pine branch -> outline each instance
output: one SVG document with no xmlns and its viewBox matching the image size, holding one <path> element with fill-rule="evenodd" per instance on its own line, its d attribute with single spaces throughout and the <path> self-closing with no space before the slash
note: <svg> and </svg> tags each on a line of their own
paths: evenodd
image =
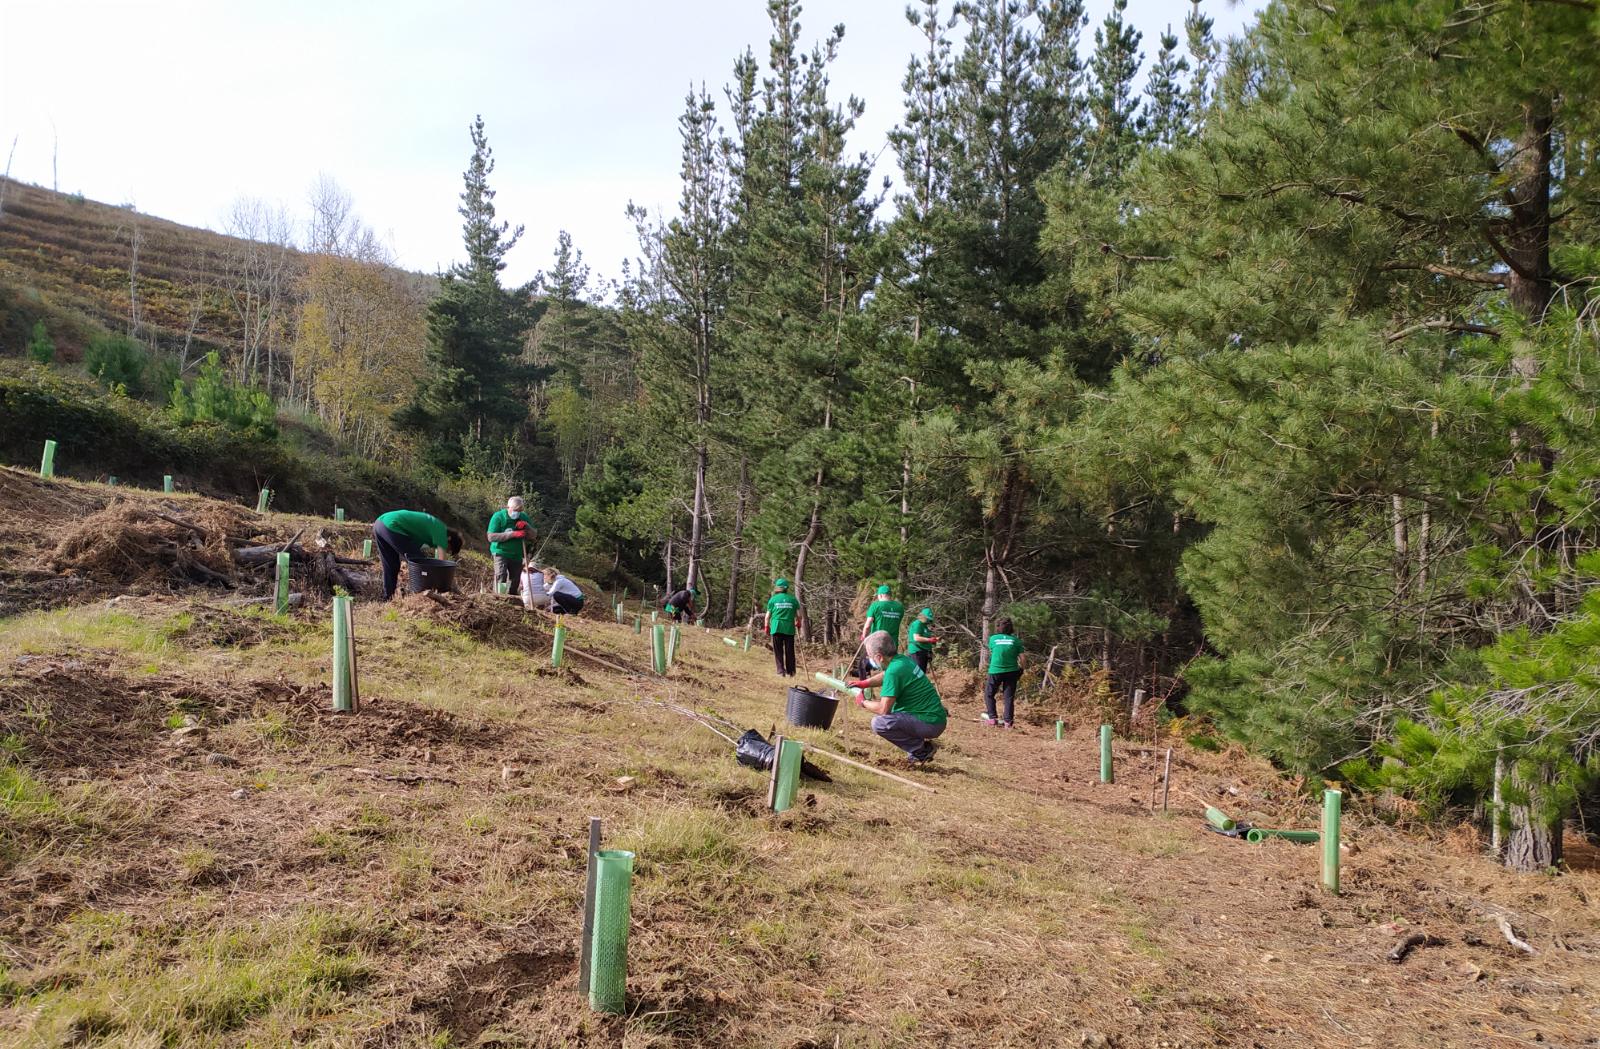
<svg viewBox="0 0 1600 1049">
<path fill-rule="evenodd" d="M 1398 262 L 1385 264 L 1379 267 L 1380 272 L 1387 272 L 1409 270 L 1419 270 L 1458 280 L 1503 288 L 1509 283 L 1504 277 L 1492 273 L 1433 263 L 1414 263 Z"/>
<path fill-rule="evenodd" d="M 1486 335 L 1498 339 L 1501 334 L 1499 329 L 1483 325 L 1454 321 L 1443 317 L 1418 323 L 1385 335 L 1386 342 L 1392 344 L 1420 331 L 1437 330 Z"/>
</svg>

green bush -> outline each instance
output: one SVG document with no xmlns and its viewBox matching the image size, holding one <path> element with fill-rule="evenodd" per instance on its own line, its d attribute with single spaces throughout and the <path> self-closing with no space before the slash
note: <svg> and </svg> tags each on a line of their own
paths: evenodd
<svg viewBox="0 0 1600 1049">
<path fill-rule="evenodd" d="M 34 322 L 27 348 L 29 357 L 37 363 L 45 365 L 53 363 L 55 356 L 55 346 L 45 327 L 44 322 L 42 320 Z"/>
<path fill-rule="evenodd" d="M 209 422 L 254 435 L 264 440 L 273 440 L 277 437 L 276 410 L 272 399 L 264 390 L 236 385 L 228 379 L 221 366 L 219 355 L 214 352 L 207 356 L 198 375 L 187 387 L 180 378 L 172 385 L 171 412 L 182 423 Z"/>
<path fill-rule="evenodd" d="M 150 358 L 139 342 L 127 336 L 107 333 L 93 337 L 85 349 L 84 362 L 87 372 L 108 388 L 136 394 L 142 389 L 142 381 Z"/>
</svg>

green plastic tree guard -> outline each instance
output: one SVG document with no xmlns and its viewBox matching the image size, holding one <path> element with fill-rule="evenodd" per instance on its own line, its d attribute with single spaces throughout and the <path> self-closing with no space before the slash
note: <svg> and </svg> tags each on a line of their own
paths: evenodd
<svg viewBox="0 0 1600 1049">
<path fill-rule="evenodd" d="M 650 615 L 651 615 L 651 622 L 655 624 L 658 620 L 658 612 L 653 610 Z"/>
<path fill-rule="evenodd" d="M 636 615 L 634 618 L 635 631 L 637 635 L 642 632 L 642 616 Z"/>
<path fill-rule="evenodd" d="M 776 785 L 772 807 L 774 812 L 783 812 L 793 807 L 799 781 L 804 747 L 803 742 L 797 739 L 783 738 L 775 754 L 776 768 Z"/>
<path fill-rule="evenodd" d="M 1335 895 L 1340 894 L 1340 828 L 1342 812 L 1342 792 L 1336 789 L 1327 789 L 1324 793 L 1324 803 L 1321 834 L 1323 848 L 1322 867 L 1322 881 L 1324 889 Z"/>
<path fill-rule="evenodd" d="M 624 1012 L 627 968 L 627 945 L 630 920 L 631 884 L 635 854 L 622 850 L 601 850 L 595 854 L 596 883 L 594 924 L 590 953 L 590 977 L 589 998 L 591 1008 L 596 1011 L 616 1014 Z"/>
<path fill-rule="evenodd" d="M 1104 784 L 1110 784 L 1114 782 L 1114 776 L 1112 750 L 1112 725 L 1103 723 L 1100 729 L 1100 782 Z"/>
<path fill-rule="evenodd" d="M 363 541 L 363 559 L 371 559 L 372 555 L 372 539 L 367 539 Z"/>
<path fill-rule="evenodd" d="M 175 492 L 174 481 L 172 475 L 164 475 L 163 480 L 163 492 L 169 494 Z"/>
<path fill-rule="evenodd" d="M 664 628 L 660 623 L 652 626 L 652 665 L 655 672 L 664 675 L 667 670 L 665 632 Z"/>
<path fill-rule="evenodd" d="M 259 513 L 266 513 L 270 497 L 270 490 L 264 487 L 259 491 L 256 511 Z"/>
<path fill-rule="evenodd" d="M 1212 826 L 1224 831 L 1231 831 L 1237 826 L 1236 821 L 1219 809 L 1209 806 L 1205 809 L 1205 817 Z"/>
<path fill-rule="evenodd" d="M 505 594 L 509 593 L 510 580 L 496 580 L 494 584 L 496 594 Z"/>
<path fill-rule="evenodd" d="M 287 550 L 277 552 L 276 561 L 276 574 L 275 611 L 280 615 L 287 613 L 289 605 L 290 567 L 291 555 Z"/>
<path fill-rule="evenodd" d="M 744 635 L 743 642 L 742 651 L 748 652 L 751 640 L 750 636 L 748 633 Z"/>
<path fill-rule="evenodd" d="M 343 523 L 345 520 L 345 510 L 341 507 L 335 507 L 334 519 L 336 523 Z"/>
<path fill-rule="evenodd" d="M 722 639 L 725 644 L 736 649 L 739 647 L 739 643 L 736 639 L 724 636 Z"/>
<path fill-rule="evenodd" d="M 46 440 L 44 444 L 40 472 L 41 478 L 52 478 L 54 474 L 54 460 L 57 444 L 56 440 Z"/>
<path fill-rule="evenodd" d="M 666 655 L 666 661 L 668 666 L 675 664 L 680 640 L 680 630 L 678 626 L 674 625 L 671 630 L 669 637 Z"/>
<path fill-rule="evenodd" d="M 849 686 L 842 680 L 822 672 L 817 672 L 813 675 L 818 682 L 830 688 L 842 691 L 850 691 Z"/>
<path fill-rule="evenodd" d="M 108 485 L 112 487 L 116 487 L 118 483 L 118 479 L 116 475 L 111 475 L 108 479 Z"/>
<path fill-rule="evenodd" d="M 620 625 L 623 621 L 623 605 L 619 602 L 614 604 L 614 609 L 616 622 Z"/>
<path fill-rule="evenodd" d="M 567 629 L 565 625 L 559 623 L 554 627 L 552 649 L 552 666 L 558 668 L 562 666 Z"/>
<path fill-rule="evenodd" d="M 337 712 L 354 712 L 350 659 L 351 640 L 347 628 L 349 597 L 337 596 L 333 600 L 333 660 L 334 672 L 333 695 L 333 709 Z"/>
<path fill-rule="evenodd" d="M 1064 726 L 1064 722 L 1058 719 L 1055 723 L 1055 738 L 1058 743 L 1063 739 Z"/>
<path fill-rule="evenodd" d="M 1317 843 L 1320 839 L 1319 831 L 1253 828 L 1246 833 L 1247 840 L 1251 843 L 1260 843 L 1270 838 L 1276 838 L 1298 843 Z"/>
</svg>

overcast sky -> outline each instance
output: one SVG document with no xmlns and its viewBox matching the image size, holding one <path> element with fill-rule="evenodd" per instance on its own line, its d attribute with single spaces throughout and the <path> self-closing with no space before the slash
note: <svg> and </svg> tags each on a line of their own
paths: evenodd
<svg viewBox="0 0 1600 1049">
<path fill-rule="evenodd" d="M 303 215 L 308 186 L 323 171 L 353 195 L 358 213 L 384 236 L 402 266 L 432 272 L 457 259 L 460 243 L 456 198 L 470 147 L 467 128 L 475 113 L 483 114 L 498 166 L 493 179 L 500 216 L 528 227 L 507 268 L 510 279 L 524 280 L 547 263 L 559 229 L 569 230 L 596 273 L 614 277 L 636 242 L 622 211 L 629 200 L 657 209 L 677 196 L 677 119 L 689 87 L 704 82 L 719 95 L 735 56 L 748 44 L 763 58 L 768 31 L 763 0 L 505 0 L 501 2 L 275 0 L 272 4 L 209 0 L 0 0 L 0 165 L 15 141 L 12 177 L 50 187 L 55 150 L 59 189 L 193 225 L 221 228 L 229 204 L 239 196 L 265 197 Z M 839 96 L 855 93 L 868 104 L 854 147 L 877 155 L 900 113 L 899 82 L 918 38 L 904 19 L 904 0 L 807 0 L 802 20 L 808 42 L 837 21 L 848 27 L 833 81 Z M 1190 0 L 1130 0 L 1129 17 L 1144 33 L 1147 58 L 1168 23 L 1180 30 Z M 1222 37 L 1238 32 L 1258 3 L 1203 0 Z M 1111 0 L 1088 0 L 1096 23 Z"/>
</svg>

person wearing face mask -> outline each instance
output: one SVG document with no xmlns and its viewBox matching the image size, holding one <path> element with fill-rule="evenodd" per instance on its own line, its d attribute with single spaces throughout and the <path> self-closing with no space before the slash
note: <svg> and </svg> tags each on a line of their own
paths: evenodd
<svg viewBox="0 0 1600 1049">
<path fill-rule="evenodd" d="M 527 552 L 526 543 L 532 536 L 531 520 L 524 511 L 524 500 L 519 496 L 510 496 L 504 509 L 497 511 L 488 522 L 486 536 L 490 543 L 494 569 L 494 581 L 497 591 L 503 586 L 506 592 L 515 595 L 520 593 L 520 578 Z"/>
<path fill-rule="evenodd" d="M 910 765 L 921 765 L 931 760 L 936 749 L 934 739 L 945 731 L 948 715 L 936 688 L 915 661 L 898 653 L 896 640 L 889 632 L 880 630 L 867 636 L 863 644 L 869 665 L 877 672 L 865 678 L 848 682 L 850 687 L 860 689 L 879 688 L 879 699 L 867 700 L 862 692 L 857 694 L 856 703 L 873 713 L 872 728 L 875 733 L 905 751 Z"/>
</svg>

